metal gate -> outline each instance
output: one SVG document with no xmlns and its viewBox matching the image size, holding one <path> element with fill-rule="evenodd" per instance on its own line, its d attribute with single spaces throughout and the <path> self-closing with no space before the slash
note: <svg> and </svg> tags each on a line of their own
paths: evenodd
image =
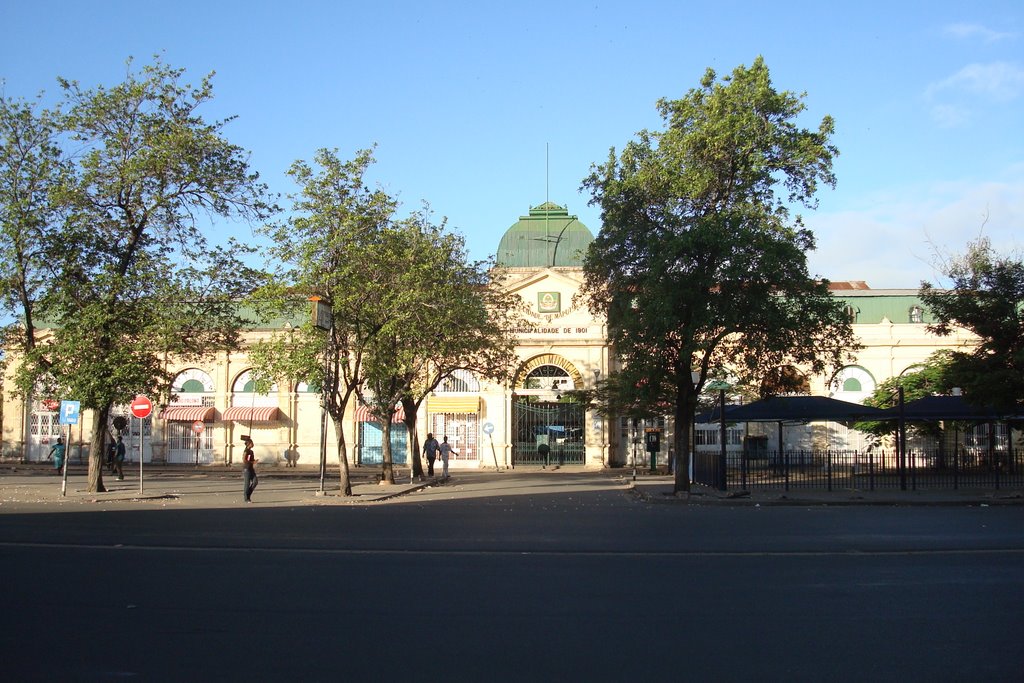
<svg viewBox="0 0 1024 683">
<path fill-rule="evenodd" d="M 125 462 L 138 463 L 140 454 L 139 449 L 141 439 L 144 434 L 144 444 L 143 459 L 144 463 L 152 462 L 152 438 L 153 416 L 141 420 L 132 416 L 127 406 L 117 406 L 112 409 L 107 427 L 112 436 L 114 432 L 111 421 L 117 416 L 122 416 L 126 421 L 126 431 L 122 434 L 126 452 Z"/>
<path fill-rule="evenodd" d="M 585 406 L 568 396 L 557 402 L 536 401 L 528 396 L 516 401 L 513 405 L 514 442 L 513 463 L 517 465 L 527 464 L 542 465 L 585 464 L 584 436 L 585 432 Z"/>
<path fill-rule="evenodd" d="M 34 462 L 41 462 L 46 460 L 51 448 L 61 434 L 61 427 L 59 423 L 59 416 L 57 412 L 38 412 L 32 412 L 30 417 L 29 444 L 26 460 Z"/>
<path fill-rule="evenodd" d="M 168 449 L 168 454 L 167 458 L 169 463 L 196 464 L 210 464 L 214 463 L 214 429 L 212 424 L 205 424 L 203 433 L 197 435 L 192 428 L 192 423 L 181 421 L 166 422 L 166 430 Z M 198 453 L 197 457 L 197 440 L 198 442 Z"/>
<path fill-rule="evenodd" d="M 479 459 L 479 452 L 477 447 L 478 423 L 478 415 L 474 413 L 438 413 L 430 415 L 431 425 L 431 432 L 439 442 L 446 435 L 455 452 L 451 456 L 452 461 L 474 461 Z"/>
</svg>

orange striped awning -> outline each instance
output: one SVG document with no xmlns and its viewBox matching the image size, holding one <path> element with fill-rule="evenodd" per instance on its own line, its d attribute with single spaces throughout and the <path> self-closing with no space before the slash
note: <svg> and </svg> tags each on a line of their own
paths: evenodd
<svg viewBox="0 0 1024 683">
<path fill-rule="evenodd" d="M 160 413 L 159 418 L 166 421 L 210 422 L 214 419 L 215 408 L 211 406 L 169 406 Z"/>
<path fill-rule="evenodd" d="M 257 406 L 253 407 L 237 406 L 231 406 L 224 412 L 222 417 L 223 421 L 260 422 L 273 421 L 279 418 L 280 411 L 277 406 Z"/>
<path fill-rule="evenodd" d="M 372 414 L 369 407 L 365 406 L 359 406 L 355 412 L 355 418 L 357 422 L 374 422 L 379 423 L 381 420 Z M 391 419 L 392 424 L 404 422 L 404 409 L 400 404 Z"/>
</svg>

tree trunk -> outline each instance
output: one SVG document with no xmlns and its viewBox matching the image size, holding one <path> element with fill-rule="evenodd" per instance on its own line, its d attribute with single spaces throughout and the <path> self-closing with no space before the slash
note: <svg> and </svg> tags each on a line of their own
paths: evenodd
<svg viewBox="0 0 1024 683">
<path fill-rule="evenodd" d="M 394 471 L 390 440 L 391 430 L 391 420 L 389 416 L 388 418 L 381 421 L 382 433 L 382 481 L 391 484 L 395 483 Z"/>
<path fill-rule="evenodd" d="M 92 411 L 92 430 L 90 440 L 90 449 L 88 463 L 87 491 L 91 493 L 98 493 L 106 491 L 103 481 L 103 456 L 105 443 L 106 429 L 110 407 L 106 407 Z M 70 442 L 66 448 L 66 458 L 70 457 Z"/>
<path fill-rule="evenodd" d="M 352 496 L 352 490 L 351 486 L 349 464 L 347 456 L 347 445 L 345 439 L 342 420 L 338 419 L 334 420 L 337 442 L 337 452 L 339 460 L 340 480 L 340 493 L 344 496 Z"/>
<path fill-rule="evenodd" d="M 695 391 L 691 386 L 677 386 L 674 416 L 675 423 L 674 438 L 675 457 L 674 470 L 674 493 L 690 492 L 690 482 L 689 471 L 692 458 L 691 449 L 691 430 L 696 408 Z M 684 381 L 689 382 L 689 377 Z"/>
<path fill-rule="evenodd" d="M 408 401 L 403 399 L 402 403 L 405 417 L 404 421 L 407 428 L 408 438 L 408 454 L 411 465 L 411 473 L 413 478 L 423 478 L 424 472 L 420 455 L 420 446 L 418 438 L 417 421 L 417 406 L 415 402 L 410 400 Z"/>
</svg>

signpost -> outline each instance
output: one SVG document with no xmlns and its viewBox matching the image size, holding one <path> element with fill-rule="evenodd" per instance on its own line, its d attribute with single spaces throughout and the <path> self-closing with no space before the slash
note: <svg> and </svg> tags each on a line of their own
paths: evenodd
<svg viewBox="0 0 1024 683">
<path fill-rule="evenodd" d="M 67 435 L 65 439 L 65 448 L 64 457 L 62 465 L 62 497 L 66 495 L 67 481 L 67 468 L 71 450 L 70 445 L 70 440 L 71 432 L 70 425 L 78 424 L 80 412 L 80 401 L 67 401 L 61 401 L 59 408 L 59 420 L 63 437 L 63 426 L 68 424 Z"/>
<path fill-rule="evenodd" d="M 204 422 L 197 420 L 192 423 L 192 430 L 195 434 L 196 450 L 196 466 L 198 469 L 199 463 L 199 454 L 200 450 L 201 436 L 205 428 Z"/>
<path fill-rule="evenodd" d="M 501 472 L 496 456 L 493 439 L 494 425 L 488 421 L 482 427 L 483 432 L 488 435 L 490 442 L 492 451 L 492 455 L 495 465 L 496 471 Z"/>
<path fill-rule="evenodd" d="M 143 474 L 144 446 L 144 419 L 150 416 L 152 409 L 152 403 L 149 398 L 143 395 L 136 395 L 131 404 L 130 409 L 133 416 L 139 418 L 139 435 L 140 439 L 139 444 L 140 488 L 140 494 L 144 493 Z"/>
</svg>

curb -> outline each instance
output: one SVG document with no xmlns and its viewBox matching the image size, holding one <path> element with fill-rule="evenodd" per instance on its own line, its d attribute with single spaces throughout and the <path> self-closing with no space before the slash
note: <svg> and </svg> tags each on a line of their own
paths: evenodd
<svg viewBox="0 0 1024 683">
<path fill-rule="evenodd" d="M 969 507 L 1014 506 L 1024 505 L 1024 492 L 986 495 L 974 493 L 965 494 L 961 499 L 942 494 L 933 494 L 941 497 L 924 498 L 914 497 L 921 492 L 911 492 L 905 497 L 874 498 L 858 492 L 832 492 L 816 497 L 791 497 L 786 494 L 765 494 L 772 497 L 756 497 L 749 491 L 726 492 L 693 490 L 686 494 L 676 494 L 666 491 L 660 491 L 661 495 L 654 495 L 643 486 L 638 486 L 635 482 L 625 481 L 626 490 L 639 501 L 654 504 L 679 504 L 747 507 L 787 506 L 808 507 L 845 507 L 868 506 L 903 507 Z"/>
</svg>

